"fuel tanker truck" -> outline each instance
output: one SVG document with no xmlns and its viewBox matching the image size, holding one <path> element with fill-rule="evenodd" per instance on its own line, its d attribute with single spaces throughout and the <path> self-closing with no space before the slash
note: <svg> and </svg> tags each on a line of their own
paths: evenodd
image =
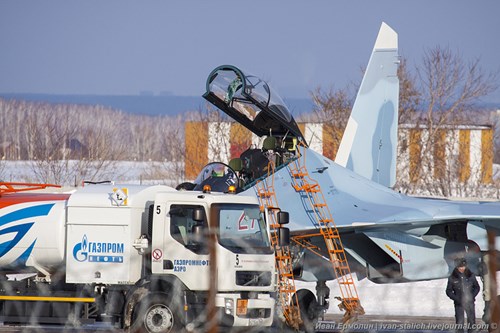
<svg viewBox="0 0 500 333">
<path fill-rule="evenodd" d="M 180 191 L 167 186 L 150 186 L 101 184 L 87 185 L 69 193 L 50 193 L 33 190 L 47 185 L 0 183 L 0 321 L 6 323 L 49 323 L 82 324 L 105 320 L 134 332 L 175 332 L 184 327 L 193 329 L 215 317 L 220 324 L 232 326 L 270 326 L 273 321 L 275 302 L 273 294 L 276 283 L 274 253 L 269 240 L 269 228 L 266 222 L 266 210 L 261 211 L 257 198 L 210 191 L 209 185 L 201 191 Z M 284 223 L 288 216 L 284 211 L 280 216 Z"/>
</svg>

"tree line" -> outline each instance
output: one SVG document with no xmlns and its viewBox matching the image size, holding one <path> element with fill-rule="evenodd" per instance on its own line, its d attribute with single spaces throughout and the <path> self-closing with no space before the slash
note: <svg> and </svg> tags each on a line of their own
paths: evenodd
<svg viewBox="0 0 500 333">
<path fill-rule="evenodd" d="M 182 117 L 152 116 L 130 114 L 96 105 L 54 104 L 13 100 L 0 99 L 0 125 L 3 129 L 0 133 L 1 148 L 0 152 L 2 159 L 19 160 L 58 159 L 120 160 L 143 161 L 149 160 L 162 161 L 173 158 L 171 146 L 183 145 L 183 125 Z"/>
<path fill-rule="evenodd" d="M 96 105 L 55 104 L 0 99 L 0 155 L 3 160 L 30 160 L 35 177 L 34 181 L 68 183 L 78 182 L 83 179 L 92 180 L 100 177 L 100 173 L 112 167 L 116 161 L 157 161 L 156 166 L 168 162 L 168 166 L 182 160 L 184 148 L 184 129 L 182 117 L 152 116 L 130 114 Z M 0 164 L 0 174 L 3 169 Z"/>
</svg>

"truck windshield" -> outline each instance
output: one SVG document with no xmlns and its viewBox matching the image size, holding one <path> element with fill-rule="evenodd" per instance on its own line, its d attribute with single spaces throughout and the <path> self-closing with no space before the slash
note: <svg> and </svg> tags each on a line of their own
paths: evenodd
<svg viewBox="0 0 500 333">
<path fill-rule="evenodd" d="M 214 207 L 218 221 L 218 237 L 220 245 L 235 253 L 272 253 L 264 217 L 257 205 L 235 204 L 216 204 Z"/>
</svg>

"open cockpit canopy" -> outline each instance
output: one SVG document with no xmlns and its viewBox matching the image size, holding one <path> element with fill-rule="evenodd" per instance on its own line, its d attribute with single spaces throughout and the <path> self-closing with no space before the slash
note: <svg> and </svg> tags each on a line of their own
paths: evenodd
<svg viewBox="0 0 500 333">
<path fill-rule="evenodd" d="M 224 65 L 216 68 L 211 72 L 207 80 L 206 87 L 206 92 L 203 97 L 218 108 L 254 133 L 259 136 L 271 135 L 280 137 L 289 136 L 293 136 L 305 143 L 303 136 L 294 119 L 280 96 L 273 91 L 266 82 L 259 78 L 250 74 L 246 73 L 235 67 L 230 65 Z"/>
</svg>

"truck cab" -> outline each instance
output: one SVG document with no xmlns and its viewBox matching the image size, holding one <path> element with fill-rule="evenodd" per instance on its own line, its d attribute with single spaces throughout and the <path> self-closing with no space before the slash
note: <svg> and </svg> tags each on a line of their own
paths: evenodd
<svg viewBox="0 0 500 333">
<path fill-rule="evenodd" d="M 214 300 L 220 321 L 231 326 L 271 326 L 273 316 L 274 300 L 270 294 L 274 287 L 274 253 L 270 245 L 268 229 L 266 223 L 265 214 L 261 212 L 257 202 L 250 198 L 219 193 L 179 192 L 174 195 L 170 193 L 160 193 L 156 196 L 152 228 L 151 265 L 151 273 L 158 276 L 169 275 L 181 281 L 187 297 L 192 316 L 202 315 L 208 301 L 210 287 L 215 285 L 217 292 Z M 209 244 L 212 239 L 215 243 Z"/>
</svg>

